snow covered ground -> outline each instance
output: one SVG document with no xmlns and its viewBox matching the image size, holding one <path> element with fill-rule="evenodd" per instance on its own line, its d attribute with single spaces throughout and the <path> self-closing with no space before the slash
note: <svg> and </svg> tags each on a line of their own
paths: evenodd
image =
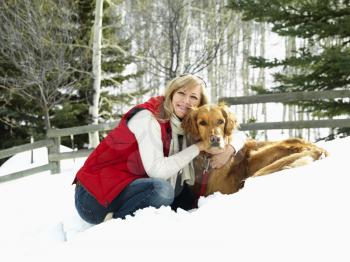
<svg viewBox="0 0 350 262">
<path fill-rule="evenodd" d="M 124 220 L 117 219 L 95 226 L 91 226 L 80 219 L 74 208 L 73 197 L 74 187 L 71 183 L 76 172 L 85 159 L 68 160 L 62 161 L 62 174 L 50 175 L 46 172 L 17 180 L 0 184 L 0 261 L 75 261 L 155 261 L 315 261 L 350 261 L 350 214 L 349 210 L 350 192 L 349 155 L 350 137 L 319 144 L 331 152 L 330 157 L 306 166 L 279 172 L 272 175 L 248 180 L 244 189 L 233 195 L 225 195 L 217 194 L 200 200 L 200 208 L 188 212 L 181 210 L 175 213 L 165 206 L 159 209 L 149 208 L 138 211 L 134 217 L 128 217 Z M 0 168 L 0 175 L 28 165 L 30 152 L 14 156 Z M 47 161 L 46 151 L 41 149 L 34 152 L 35 161 Z"/>
</svg>

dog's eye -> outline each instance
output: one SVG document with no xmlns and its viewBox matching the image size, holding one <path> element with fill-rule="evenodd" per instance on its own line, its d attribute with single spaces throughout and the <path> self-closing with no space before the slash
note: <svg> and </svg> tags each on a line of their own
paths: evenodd
<svg viewBox="0 0 350 262">
<path fill-rule="evenodd" d="M 207 122 L 205 121 L 200 121 L 199 124 L 203 126 L 206 126 L 207 124 Z"/>
<path fill-rule="evenodd" d="M 220 125 L 224 124 L 224 120 L 220 119 L 217 121 L 218 126 L 219 125 Z"/>
</svg>

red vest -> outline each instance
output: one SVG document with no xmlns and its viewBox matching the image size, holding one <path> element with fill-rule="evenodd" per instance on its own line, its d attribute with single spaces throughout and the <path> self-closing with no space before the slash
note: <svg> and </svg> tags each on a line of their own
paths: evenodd
<svg viewBox="0 0 350 262">
<path fill-rule="evenodd" d="M 94 150 L 89 156 L 81 168 L 76 175 L 75 181 L 78 180 L 96 199 L 102 205 L 107 206 L 119 195 L 121 191 L 133 181 L 139 178 L 143 178 L 148 177 L 143 166 L 140 155 L 137 141 L 134 135 L 128 128 L 127 123 L 130 118 L 139 111 L 145 109 L 151 111 L 155 116 L 159 110 L 160 106 L 165 97 L 154 97 L 144 103 L 136 106 L 127 112 L 122 118 L 118 126 L 109 133 Z M 163 150 L 164 156 L 168 156 L 170 146 L 171 134 L 171 129 L 169 121 L 163 122 L 158 121 L 160 125 L 163 145 Z"/>
</svg>

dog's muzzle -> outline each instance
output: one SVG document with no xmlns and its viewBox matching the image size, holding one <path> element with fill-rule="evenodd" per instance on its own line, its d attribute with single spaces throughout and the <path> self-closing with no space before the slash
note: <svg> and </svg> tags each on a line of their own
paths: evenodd
<svg viewBox="0 0 350 262">
<path fill-rule="evenodd" d="M 212 135 L 209 139 L 211 147 L 220 147 L 221 139 L 220 137 Z"/>
</svg>

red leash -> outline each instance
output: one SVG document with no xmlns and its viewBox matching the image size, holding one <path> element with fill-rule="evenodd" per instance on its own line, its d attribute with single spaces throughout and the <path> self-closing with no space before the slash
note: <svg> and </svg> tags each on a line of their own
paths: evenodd
<svg viewBox="0 0 350 262">
<path fill-rule="evenodd" d="M 207 188 L 208 181 L 209 175 L 210 162 L 210 158 L 206 158 L 206 161 L 205 168 L 202 174 L 201 187 L 198 195 L 198 199 L 201 196 L 205 196 Z"/>
<path fill-rule="evenodd" d="M 209 173 L 208 171 L 204 171 L 202 175 L 201 187 L 199 193 L 199 197 L 202 196 L 204 196 L 206 192 L 207 188 L 208 179 L 209 177 Z"/>
</svg>

